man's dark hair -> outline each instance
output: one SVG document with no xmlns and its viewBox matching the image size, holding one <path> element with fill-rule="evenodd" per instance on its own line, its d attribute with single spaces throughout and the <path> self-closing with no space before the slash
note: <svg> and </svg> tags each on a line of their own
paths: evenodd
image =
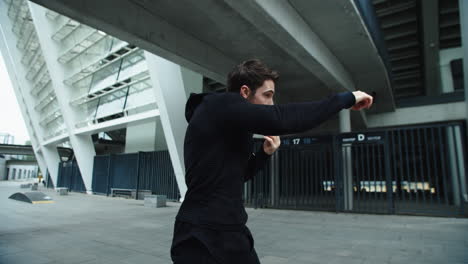
<svg viewBox="0 0 468 264">
<path fill-rule="evenodd" d="M 239 92 L 241 87 L 241 86 L 245 85 L 249 87 L 254 95 L 256 90 L 259 86 L 262 86 L 265 80 L 271 80 L 275 83 L 279 77 L 279 73 L 270 69 L 258 59 L 252 59 L 243 62 L 235 67 L 228 75 L 227 84 L 227 92 Z"/>
</svg>

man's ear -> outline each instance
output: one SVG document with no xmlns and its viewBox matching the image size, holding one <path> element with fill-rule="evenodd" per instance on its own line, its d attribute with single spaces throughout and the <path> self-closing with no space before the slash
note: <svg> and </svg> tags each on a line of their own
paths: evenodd
<svg viewBox="0 0 468 264">
<path fill-rule="evenodd" d="M 246 99 L 250 96 L 251 91 L 249 87 L 245 85 L 242 85 L 240 89 L 240 95 Z"/>
</svg>

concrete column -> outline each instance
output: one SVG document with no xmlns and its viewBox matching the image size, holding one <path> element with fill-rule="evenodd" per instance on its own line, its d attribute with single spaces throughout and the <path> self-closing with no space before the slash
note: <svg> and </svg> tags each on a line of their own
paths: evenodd
<svg viewBox="0 0 468 264">
<path fill-rule="evenodd" d="M 424 74 L 425 78 L 424 82 L 425 90 L 427 95 L 437 95 L 441 93 L 439 61 L 439 15 L 438 0 L 425 0 L 419 2 L 421 3 L 422 15 L 423 42 L 424 62 Z"/>
<path fill-rule="evenodd" d="M 185 182 L 185 172 L 183 151 L 184 139 L 187 126 L 187 122 L 185 119 L 185 105 L 187 98 L 187 91 L 202 92 L 202 77 L 167 60 L 145 51 L 145 55 L 154 89 L 157 103 L 160 111 L 160 118 L 175 174 L 182 200 L 184 199 L 187 188 Z"/>
<path fill-rule="evenodd" d="M 10 80 L 16 96 L 32 145 L 37 158 L 41 152 L 43 156 L 37 159 L 42 159 L 42 162 L 39 162 L 40 167 L 44 174 L 48 171 L 54 183 L 57 183 L 59 156 L 56 149 L 43 148 L 40 143 L 44 140 L 44 132 L 39 123 L 40 115 L 34 110 L 35 100 L 29 92 L 32 88 L 31 83 L 25 79 L 27 69 L 20 62 L 22 56 L 16 46 L 16 37 L 12 32 L 12 25 L 7 15 L 8 8 L 4 1 L 0 1 L 0 21 L 1 33 L 0 48 Z"/>
<path fill-rule="evenodd" d="M 7 176 L 6 175 L 6 160 L 3 158 L 1 158 L 0 161 L 0 180 L 5 180 Z"/>
<path fill-rule="evenodd" d="M 125 153 L 134 153 L 140 151 L 154 151 L 155 145 L 156 123 L 152 122 L 153 123 L 147 123 L 129 126 L 127 128 L 126 132 Z"/>
<path fill-rule="evenodd" d="M 40 153 L 36 151 L 35 150 L 35 155 L 44 178 L 46 177 L 47 173 L 48 170 L 50 175 L 50 176 L 54 185 L 58 184 L 57 183 L 58 177 L 58 168 L 60 160 L 60 158 L 56 149 L 57 148 L 52 148 L 44 146 L 40 146 Z"/>
<path fill-rule="evenodd" d="M 451 192 L 453 197 L 454 205 L 460 206 L 461 199 L 460 198 L 460 194 L 459 171 L 459 164 L 458 166 L 459 159 L 456 152 L 456 144 L 460 144 L 462 142 L 455 142 L 456 138 L 454 136 L 454 127 L 448 127 L 445 129 L 447 134 L 446 139 L 447 140 L 449 160 L 448 161 L 450 168 L 449 172 L 450 174 L 447 180 L 450 179 L 451 185 Z"/>
<path fill-rule="evenodd" d="M 45 61 L 48 68 L 52 83 L 68 132 L 71 145 L 74 151 L 77 162 L 86 188 L 88 193 L 92 193 L 92 176 L 95 151 L 91 136 L 87 135 L 74 135 L 75 124 L 82 120 L 84 116 L 83 112 L 71 106 L 69 102 L 74 97 L 74 90 L 64 84 L 66 77 L 71 75 L 73 69 L 59 63 L 57 59 L 63 51 L 61 44 L 54 41 L 51 37 L 55 32 L 53 25 L 47 20 L 46 13 L 47 9 L 32 2 L 28 2 L 36 31 L 41 33 L 38 36 L 42 49 Z"/>
<path fill-rule="evenodd" d="M 344 133 L 351 132 L 351 123 L 350 110 L 348 109 L 344 109 L 339 112 L 339 119 L 340 129 L 340 133 Z"/>
<path fill-rule="evenodd" d="M 344 200 L 344 209 L 348 211 L 353 210 L 353 183 L 352 164 L 351 145 L 344 145 L 342 149 L 343 168 Z M 345 109 L 341 111 L 340 110 L 339 115 L 340 133 L 344 133 L 351 132 L 351 124 L 350 109 Z"/>
<path fill-rule="evenodd" d="M 47 167 L 45 160 L 42 154 L 42 153 L 35 152 L 35 156 L 43 177 L 43 180 L 45 180 Z"/>
<path fill-rule="evenodd" d="M 155 135 L 155 145 L 154 147 L 155 151 L 159 151 L 168 150 L 163 128 L 160 117 L 157 117 L 156 119 L 155 126 L 156 124 Z"/>
<path fill-rule="evenodd" d="M 184 85 L 184 89 L 186 93 L 186 97 L 188 98 L 189 97 L 191 93 L 201 93 L 203 88 L 203 76 L 200 74 L 183 67 L 181 67 L 182 78 L 183 80 Z"/>
<path fill-rule="evenodd" d="M 459 126 L 449 127 L 446 128 L 449 159 L 450 173 L 451 174 L 449 178 L 451 182 L 452 191 L 453 199 L 455 205 L 460 206 L 461 204 L 461 200 L 468 201 L 468 198 L 466 184 L 466 179 L 464 158 L 464 154 L 462 144 L 462 135 L 461 130 Z"/>
<path fill-rule="evenodd" d="M 462 136 L 461 128 L 458 126 L 454 128 L 455 132 L 455 141 L 457 157 L 458 167 L 458 172 L 460 183 L 460 189 L 461 195 L 463 198 L 464 202 L 468 202 L 468 196 L 466 178 L 466 171 L 465 158 L 462 143 Z"/>
<path fill-rule="evenodd" d="M 468 123 L 468 106 L 467 108 L 468 102 L 468 64 L 468 1 L 464 0 L 459 0 L 460 23 L 460 31 L 462 40 L 463 60 L 463 76 L 464 84 L 466 116 L 465 117 L 466 122 Z M 468 134 L 464 136 L 468 142 Z"/>
</svg>

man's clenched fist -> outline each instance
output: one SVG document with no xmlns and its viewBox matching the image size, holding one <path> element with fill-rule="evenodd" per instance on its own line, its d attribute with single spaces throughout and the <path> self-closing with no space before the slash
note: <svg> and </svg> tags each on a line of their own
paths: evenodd
<svg viewBox="0 0 468 264">
<path fill-rule="evenodd" d="M 265 140 L 263 146 L 264 152 L 269 155 L 272 155 L 279 147 L 281 143 L 280 138 L 279 136 L 264 136 Z"/>
<path fill-rule="evenodd" d="M 369 109 L 372 105 L 373 101 L 373 97 L 361 91 L 356 91 L 352 93 L 355 97 L 356 101 L 355 105 L 350 108 L 353 110 L 360 110 L 365 108 Z"/>
</svg>

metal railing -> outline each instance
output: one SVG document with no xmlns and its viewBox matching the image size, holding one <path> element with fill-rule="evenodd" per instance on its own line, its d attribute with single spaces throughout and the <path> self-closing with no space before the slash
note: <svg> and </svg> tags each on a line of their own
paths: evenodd
<svg viewBox="0 0 468 264">
<path fill-rule="evenodd" d="M 112 100 L 120 98 L 126 94 L 118 96 L 117 91 L 125 89 L 129 89 L 130 86 L 136 87 L 141 86 L 140 83 L 146 83 L 145 87 L 140 89 L 150 88 L 148 87 L 152 86 L 147 82 L 151 79 L 150 78 L 147 70 L 146 72 L 139 73 L 127 79 L 120 81 L 109 86 L 103 88 L 99 90 L 96 90 L 92 93 L 86 94 L 72 100 L 70 104 L 77 106 L 100 98 L 106 96 L 113 96 Z"/>
<path fill-rule="evenodd" d="M 92 30 L 92 32 L 63 54 L 59 56 L 58 61 L 63 64 L 64 64 L 68 63 L 82 54 L 105 38 L 107 34 L 101 31 L 97 30 Z"/>
<path fill-rule="evenodd" d="M 39 79 L 34 85 L 31 91 L 32 96 L 33 95 L 36 95 L 40 93 L 40 91 L 46 87 L 47 87 L 48 84 L 51 83 L 51 79 L 47 70 L 39 77 Z"/>
<path fill-rule="evenodd" d="M 67 85 L 72 86 L 76 83 L 83 79 L 108 66 L 112 63 L 129 55 L 136 51 L 137 49 L 135 46 L 129 45 L 125 42 L 121 42 L 120 44 L 114 46 L 108 54 L 100 58 L 89 65 L 81 69 L 77 72 L 73 74 L 68 78 L 64 81 Z"/>
<path fill-rule="evenodd" d="M 60 25 L 58 30 L 52 35 L 52 39 L 56 41 L 61 41 L 68 37 L 69 36 L 81 25 L 80 23 L 76 21 L 71 19 L 67 19 L 62 25 Z"/>
<path fill-rule="evenodd" d="M 39 99 L 39 103 L 36 105 L 34 109 L 37 111 L 42 111 L 48 104 L 56 99 L 55 91 L 51 90 L 43 97 Z"/>
<path fill-rule="evenodd" d="M 53 111 L 40 120 L 39 124 L 45 127 L 46 126 L 51 122 L 59 118 L 60 117 L 62 117 L 62 114 L 59 108 L 58 108 L 54 111 Z"/>
</svg>

